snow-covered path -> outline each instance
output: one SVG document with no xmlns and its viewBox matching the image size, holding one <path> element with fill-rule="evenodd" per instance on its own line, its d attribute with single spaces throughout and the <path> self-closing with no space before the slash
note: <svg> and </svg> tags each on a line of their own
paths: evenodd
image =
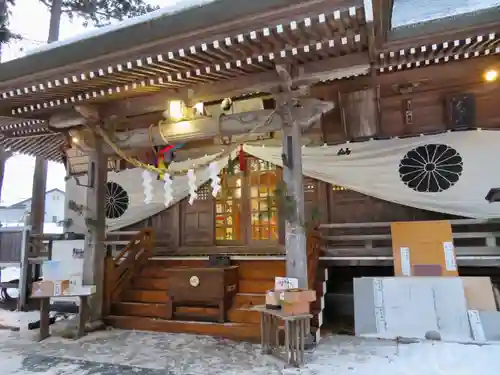
<svg viewBox="0 0 500 375">
<path fill-rule="evenodd" d="M 91 334 L 78 341 L 73 341 L 52 337 L 39 344 L 33 341 L 34 333 L 24 331 L 18 332 L 0 331 L 0 366 L 2 375 L 190 375 L 277 375 L 281 374 L 322 375 L 346 374 L 371 375 L 382 373 L 386 375 L 441 375 L 445 374 L 462 375 L 498 375 L 500 366 L 500 345 L 481 346 L 440 343 L 397 344 L 389 341 L 381 341 L 342 336 L 333 336 L 324 340 L 314 352 L 308 355 L 308 365 L 302 370 L 288 369 L 282 370 L 259 353 L 259 346 L 199 336 L 149 333 L 114 330 Z"/>
</svg>

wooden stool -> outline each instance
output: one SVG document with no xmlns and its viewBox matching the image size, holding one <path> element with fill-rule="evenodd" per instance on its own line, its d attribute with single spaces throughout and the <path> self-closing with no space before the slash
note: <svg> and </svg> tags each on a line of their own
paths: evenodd
<svg viewBox="0 0 500 375">
<path fill-rule="evenodd" d="M 298 367 L 304 365 L 305 344 L 306 338 L 310 333 L 310 324 L 311 314 L 293 315 L 288 315 L 279 310 L 266 309 L 265 306 L 257 306 L 252 309 L 260 312 L 261 318 L 261 343 L 263 353 L 271 355 L 285 362 L 286 364 Z M 281 320 L 284 324 L 285 337 L 284 346 L 280 345 L 279 333 Z"/>
</svg>

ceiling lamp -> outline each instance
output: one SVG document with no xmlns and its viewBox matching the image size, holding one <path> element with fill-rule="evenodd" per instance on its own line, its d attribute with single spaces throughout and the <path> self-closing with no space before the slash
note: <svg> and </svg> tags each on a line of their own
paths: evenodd
<svg viewBox="0 0 500 375">
<path fill-rule="evenodd" d="M 485 81 L 489 82 L 493 82 L 497 80 L 498 76 L 498 72 L 492 68 L 484 73 L 484 77 Z"/>
</svg>

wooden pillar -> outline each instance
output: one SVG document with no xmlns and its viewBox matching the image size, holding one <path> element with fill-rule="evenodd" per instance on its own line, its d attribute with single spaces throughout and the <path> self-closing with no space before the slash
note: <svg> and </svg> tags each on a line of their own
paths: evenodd
<svg viewBox="0 0 500 375">
<path fill-rule="evenodd" d="M 1 202 L 2 191 L 5 172 L 5 168 L 7 160 L 9 159 L 12 154 L 12 151 L 7 151 L 2 147 L 0 147 L 0 204 Z"/>
<path fill-rule="evenodd" d="M 308 288 L 307 263 L 305 216 L 302 165 L 301 144 L 301 131 L 300 124 L 291 117 L 291 104 L 285 104 L 283 119 L 284 123 L 282 134 L 283 146 L 283 177 L 286 187 L 287 201 L 293 202 L 290 206 L 294 208 L 292 215 L 288 215 L 285 222 L 285 234 L 286 264 L 287 276 L 299 279 L 299 288 Z"/>
<path fill-rule="evenodd" d="M 89 153 L 88 177 L 86 199 L 86 209 L 85 218 L 87 229 L 85 237 L 84 254 L 83 285 L 95 285 L 97 289 L 95 296 L 91 300 L 91 306 L 90 317 L 91 321 L 96 321 L 102 318 L 103 289 L 104 285 L 104 272 L 105 250 L 104 242 L 105 238 L 105 206 L 104 206 L 107 175 L 107 158 L 104 153 L 103 146 L 103 141 L 100 137 L 96 136 L 94 150 Z"/>
<path fill-rule="evenodd" d="M 48 161 L 41 157 L 35 157 L 35 168 L 33 178 L 32 197 L 30 214 L 32 231 L 33 234 L 39 234 L 43 233 L 43 226 L 45 215 L 45 201 L 46 185 L 48 166 Z"/>
</svg>

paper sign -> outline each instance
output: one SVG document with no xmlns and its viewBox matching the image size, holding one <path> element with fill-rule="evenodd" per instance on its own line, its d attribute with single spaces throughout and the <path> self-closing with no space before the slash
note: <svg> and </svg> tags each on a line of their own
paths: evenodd
<svg viewBox="0 0 500 375">
<path fill-rule="evenodd" d="M 411 270 L 410 253 L 410 249 L 407 247 L 401 247 L 400 250 L 401 267 L 401 271 L 402 275 L 407 276 L 411 276 Z"/>
<path fill-rule="evenodd" d="M 274 290 L 280 290 L 297 289 L 298 287 L 298 279 L 296 278 L 276 277 L 275 280 L 275 285 Z"/>
<path fill-rule="evenodd" d="M 55 282 L 54 285 L 54 295 L 56 296 L 60 296 L 62 293 L 62 289 L 61 282 Z"/>
<path fill-rule="evenodd" d="M 483 327 L 478 310 L 469 310 L 468 313 L 469 321 L 474 340 L 477 341 L 486 341 L 486 339 Z"/>
<path fill-rule="evenodd" d="M 443 246 L 445 261 L 445 266 L 447 271 L 455 271 L 457 270 L 457 266 L 455 256 L 455 251 L 453 242 L 443 242 Z"/>
</svg>

